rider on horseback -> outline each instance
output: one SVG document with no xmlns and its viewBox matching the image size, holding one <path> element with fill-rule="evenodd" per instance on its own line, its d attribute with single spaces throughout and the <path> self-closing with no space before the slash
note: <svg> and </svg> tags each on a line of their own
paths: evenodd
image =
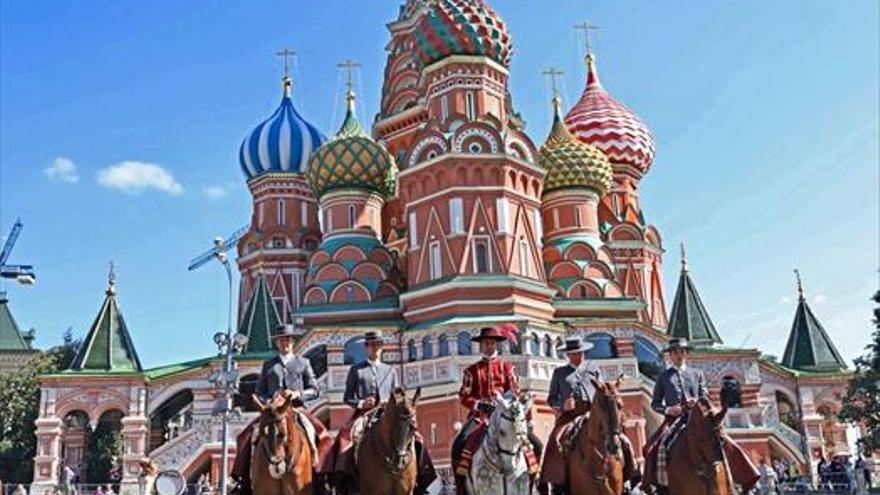
<svg viewBox="0 0 880 495">
<path fill-rule="evenodd" d="M 485 430 L 488 419 L 494 409 L 494 402 L 496 395 L 511 391 L 519 397 L 520 393 L 515 370 L 511 364 L 497 358 L 497 345 L 509 337 L 497 327 L 480 328 L 480 333 L 470 339 L 479 343 L 481 359 L 464 370 L 462 376 L 462 382 L 459 392 L 460 403 L 469 411 L 468 419 L 454 440 L 452 448 L 452 463 L 455 476 L 457 494 L 462 495 L 466 492 L 464 480 L 470 468 L 470 460 L 477 448 Z M 524 446 L 529 464 L 536 466 L 541 454 L 542 446 L 530 427 L 528 435 L 530 445 Z"/>
<path fill-rule="evenodd" d="M 671 365 L 658 376 L 653 393 L 651 408 L 665 416 L 664 421 L 644 447 L 645 469 L 642 486 L 654 486 L 658 494 L 668 494 L 668 479 L 664 461 L 658 464 L 658 457 L 665 456 L 659 451 L 666 448 L 666 440 L 680 433 L 687 423 L 687 415 L 697 401 L 709 404 L 709 395 L 704 375 L 701 371 L 687 365 L 690 348 L 686 339 L 672 338 L 663 351 L 669 355 Z M 743 486 L 743 492 L 747 493 L 757 480 L 757 472 L 743 451 L 730 440 L 725 438 L 724 449 L 735 481 Z"/>
<path fill-rule="evenodd" d="M 301 423 L 306 430 L 310 430 L 310 441 L 315 451 L 315 469 L 319 466 L 318 459 L 323 459 L 323 454 L 329 446 L 330 439 L 326 429 L 321 422 L 306 411 L 305 403 L 318 397 L 317 381 L 309 360 L 304 357 L 295 355 L 293 348 L 295 333 L 293 325 L 280 325 L 275 331 L 273 338 L 278 355 L 264 362 L 256 391 L 261 400 L 269 401 L 277 394 L 283 394 L 291 399 L 297 413 L 308 421 Z M 237 437 L 236 455 L 231 476 L 237 481 L 239 493 L 245 495 L 252 493 L 250 479 L 251 447 L 252 434 L 256 420 L 243 430 Z"/>
<path fill-rule="evenodd" d="M 569 363 L 556 368 L 552 375 L 547 401 L 556 413 L 556 421 L 549 437 L 543 462 L 539 484 L 542 490 L 546 490 L 546 483 L 551 484 L 553 495 L 563 495 L 565 491 L 565 464 L 558 435 L 568 423 L 589 412 L 592 398 L 595 390 L 588 375 L 597 375 L 598 370 L 585 358 L 584 353 L 593 347 L 593 343 L 585 342 L 579 337 L 566 338 L 565 344 L 557 348 L 558 354 L 565 354 Z"/>
<path fill-rule="evenodd" d="M 339 430 L 327 468 L 336 476 L 336 487 L 338 493 L 349 493 L 355 485 L 355 472 L 352 434 L 355 424 L 372 411 L 377 419 L 381 414 L 383 406 L 397 388 L 401 386 L 397 368 L 381 361 L 383 342 L 382 331 L 367 331 L 364 336 L 367 359 L 351 366 L 348 372 L 343 400 L 348 405 L 354 409 L 351 420 Z M 415 494 L 420 495 L 426 492 L 428 486 L 437 477 L 421 436 L 416 434 L 416 443 L 418 470 L 419 474 Z"/>
</svg>

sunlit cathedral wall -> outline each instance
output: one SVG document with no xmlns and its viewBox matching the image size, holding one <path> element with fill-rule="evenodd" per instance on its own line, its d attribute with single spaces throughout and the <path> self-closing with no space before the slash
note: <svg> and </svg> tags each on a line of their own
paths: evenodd
<svg viewBox="0 0 880 495">
<path fill-rule="evenodd" d="M 757 461 L 772 457 L 800 462 L 848 449 L 852 439 L 835 417 L 848 370 L 821 325 L 801 296 L 792 326 L 789 348 L 780 362 L 764 358 L 759 350 L 725 346 L 701 300 L 684 258 L 671 310 L 661 289 L 664 243 L 658 229 L 647 221 L 639 193 L 640 181 L 652 166 L 656 145 L 646 123 L 601 85 L 596 54 L 588 51 L 583 95 L 571 109 L 562 109 L 557 98 L 546 104 L 555 121 L 545 138 L 527 135 L 508 88 L 513 43 L 510 30 L 498 14 L 481 0 L 407 0 L 391 23 L 380 109 L 369 132 L 354 113 L 356 96 L 349 86 L 346 117 L 335 132 L 324 134 L 295 109 L 296 82 L 284 75 L 278 110 L 247 133 L 239 148 L 240 165 L 253 198 L 250 225 L 237 247 L 241 280 L 237 315 L 238 331 L 249 338 L 238 365 L 241 382 L 232 429 L 235 435 L 256 415 L 250 402 L 263 360 L 272 355 L 271 332 L 281 323 L 295 323 L 301 332 L 296 349 L 310 359 L 320 380 L 321 397 L 308 406 L 334 430 L 348 421 L 351 412 L 341 399 L 348 366 L 364 358 L 361 336 L 368 330 L 385 333 L 385 360 L 399 367 L 407 388 L 423 388 L 418 410 L 420 430 L 447 483 L 451 441 L 467 414 L 456 400 L 462 370 L 479 358 L 470 339 L 483 326 L 512 322 L 519 330 L 519 339 L 502 345 L 502 357 L 514 364 L 522 388 L 535 396 L 535 428 L 544 439 L 555 419 L 545 400 L 552 370 L 564 362 L 556 349 L 566 336 L 580 335 L 595 345 L 588 353 L 607 381 L 623 376 L 624 426 L 640 457 L 643 444 L 662 419 L 649 408 L 653 380 L 665 366 L 661 352 L 670 336 L 688 338 L 695 347 L 692 364 L 705 371 L 714 400 L 725 386 L 734 391 L 739 405 L 728 412 L 727 431 Z M 122 493 L 135 493 L 138 459 L 147 453 L 161 468 L 178 469 L 192 482 L 207 473 L 216 483 L 220 470 L 220 425 L 214 414 L 219 396 L 211 381 L 223 362 L 215 356 L 143 370 L 133 342 L 147 337 L 144 329 L 126 329 L 112 284 L 86 341 L 109 342 L 108 347 L 84 346 L 72 369 L 43 379 L 33 494 L 57 483 L 61 464 L 81 465 L 88 436 L 101 421 L 112 422 L 125 440 Z"/>
</svg>

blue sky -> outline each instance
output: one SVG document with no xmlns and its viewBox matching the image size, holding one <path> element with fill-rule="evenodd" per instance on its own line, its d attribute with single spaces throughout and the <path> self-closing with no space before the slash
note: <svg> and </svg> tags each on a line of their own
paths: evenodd
<svg viewBox="0 0 880 495">
<path fill-rule="evenodd" d="M 207 248 L 214 236 L 230 232 L 250 219 L 250 199 L 236 157 L 244 133 L 274 110 L 279 100 L 282 63 L 273 53 L 284 46 L 296 49 L 294 95 L 301 113 L 329 134 L 341 120 L 341 77 L 334 64 L 351 57 L 364 63 L 358 82 L 362 120 L 368 124 L 377 110 L 388 35 L 384 23 L 395 17 L 398 1 L 134 2 L 34 2 L 0 2 L 0 228 L 4 236 L 18 215 L 26 225 L 10 262 L 35 264 L 39 283 L 29 287 L 4 283 L 20 326 L 36 328 L 40 347 L 55 344 L 68 326 L 83 335 L 103 299 L 108 259 L 117 264 L 119 300 L 143 362 L 151 366 L 213 353 L 211 335 L 225 325 L 226 286 L 220 267 L 212 265 L 188 274 L 187 260 Z M 604 87 L 635 110 L 651 126 L 657 141 L 657 157 L 641 188 L 646 218 L 660 228 L 667 248 L 665 278 L 669 306 L 678 277 L 678 242 L 687 243 L 692 275 L 721 334 L 729 344 L 753 346 L 781 356 L 794 311 L 794 266 L 801 268 L 810 303 L 848 360 L 860 353 L 870 333 L 871 296 L 878 282 L 878 5 L 876 1 L 744 0 L 736 2 L 555 0 L 551 1 L 494 0 L 493 5 L 510 27 L 516 45 L 510 84 L 516 105 L 528 121 L 530 135 L 540 144 L 549 129 L 549 89 L 540 72 L 553 65 L 565 70 L 565 104 L 575 101 L 583 86 L 583 67 L 573 23 L 586 19 L 603 27 L 593 38 Z"/>
</svg>

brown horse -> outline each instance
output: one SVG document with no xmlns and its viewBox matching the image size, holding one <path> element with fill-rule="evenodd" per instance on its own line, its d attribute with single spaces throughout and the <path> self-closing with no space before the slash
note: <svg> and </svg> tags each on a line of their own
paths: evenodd
<svg viewBox="0 0 880 495">
<path fill-rule="evenodd" d="M 417 389 L 412 399 L 407 401 L 405 389 L 399 387 L 394 391 L 382 410 L 380 418 L 366 431 L 358 447 L 356 467 L 358 475 L 357 483 L 361 495 L 410 495 L 415 487 L 417 479 L 417 466 L 415 440 L 417 430 L 416 405 L 421 395 L 421 388 Z"/>
<path fill-rule="evenodd" d="M 256 438 L 253 446 L 250 473 L 252 487 L 254 495 L 292 495 L 311 494 L 313 489 L 312 450 L 305 432 L 297 423 L 295 417 L 297 413 L 291 404 L 294 398 L 291 394 L 276 394 L 272 400 L 264 403 L 256 395 L 252 398 L 261 410 L 255 433 Z"/>
<path fill-rule="evenodd" d="M 582 427 L 567 458 L 567 469 L 569 493 L 573 495 L 619 495 L 623 492 L 624 478 L 624 460 L 621 445 L 620 411 L 622 406 L 618 392 L 621 379 L 613 383 L 600 381 L 590 377 L 595 390 L 586 426 Z"/>
<path fill-rule="evenodd" d="M 731 478 L 724 453 L 722 425 L 726 412 L 726 407 L 717 412 L 707 403 L 698 402 L 689 409 L 686 427 L 669 452 L 667 466 L 669 492 L 676 495 L 733 495 Z"/>
</svg>

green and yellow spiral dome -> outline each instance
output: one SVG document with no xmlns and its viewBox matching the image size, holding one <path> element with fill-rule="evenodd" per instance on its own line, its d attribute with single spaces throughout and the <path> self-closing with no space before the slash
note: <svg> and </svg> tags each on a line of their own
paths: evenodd
<svg viewBox="0 0 880 495">
<path fill-rule="evenodd" d="M 393 194 L 398 169 L 392 156 L 385 147 L 373 140 L 363 129 L 355 116 L 354 109 L 354 96 L 349 94 L 348 110 L 344 121 L 338 133 L 315 151 L 309 161 L 308 180 L 314 192 L 319 198 L 329 191 L 345 189 L 364 189 L 386 196 Z"/>
<path fill-rule="evenodd" d="M 590 188 L 595 190 L 601 195 L 608 191 L 611 184 L 613 172 L 611 165 L 606 155 L 597 147 L 580 141 L 568 131 L 561 117 L 558 107 L 558 102 L 554 102 L 555 110 L 554 120 L 550 135 L 539 151 L 539 162 L 545 168 L 544 189 L 544 194 L 564 188 Z"/>
</svg>

